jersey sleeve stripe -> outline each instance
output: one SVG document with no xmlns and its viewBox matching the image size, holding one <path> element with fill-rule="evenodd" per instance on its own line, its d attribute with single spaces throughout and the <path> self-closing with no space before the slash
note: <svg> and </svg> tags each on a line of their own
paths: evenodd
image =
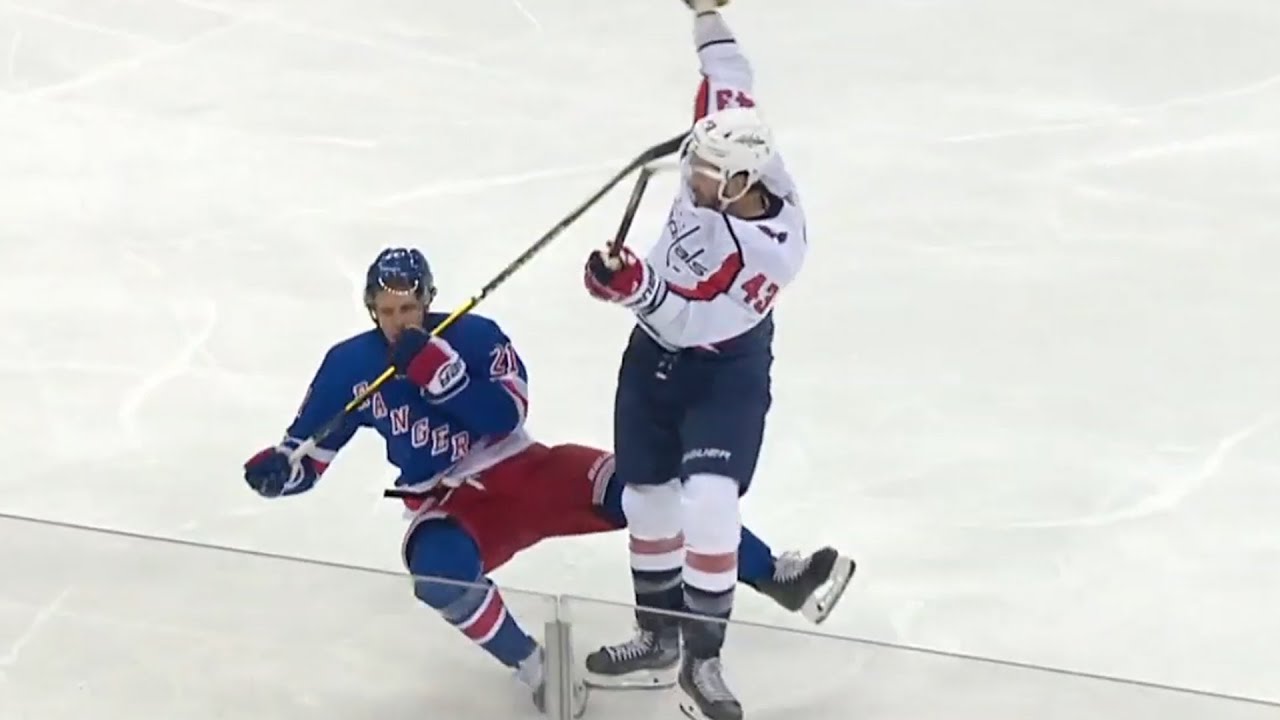
<svg viewBox="0 0 1280 720">
<path fill-rule="evenodd" d="M 736 250 L 726 258 L 714 272 L 691 288 L 683 288 L 668 281 L 669 291 L 685 299 L 693 301 L 710 301 L 723 294 L 727 294 L 733 286 L 744 266 L 744 262 L 740 243 L 727 216 L 723 216 Z"/>
<path fill-rule="evenodd" d="M 694 121 L 695 123 L 709 114 L 711 110 L 710 105 L 711 96 L 709 79 L 704 75 L 698 87 L 695 99 L 694 110 Z"/>
<path fill-rule="evenodd" d="M 311 449 L 307 456 L 313 460 L 326 466 L 331 463 L 336 456 L 336 451 L 319 447 Z M 305 440 L 287 436 L 281 446 L 286 452 L 291 452 L 298 447 L 305 443 Z"/>
<path fill-rule="evenodd" d="M 731 37 L 729 38 L 721 38 L 710 40 L 698 46 L 696 52 L 701 52 L 706 49 L 717 45 L 726 44 L 736 44 L 736 40 Z"/>
</svg>

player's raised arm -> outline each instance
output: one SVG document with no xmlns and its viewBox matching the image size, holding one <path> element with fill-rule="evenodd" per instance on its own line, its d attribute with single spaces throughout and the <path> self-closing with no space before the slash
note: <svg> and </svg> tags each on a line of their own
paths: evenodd
<svg viewBox="0 0 1280 720">
<path fill-rule="evenodd" d="M 698 120 L 715 111 L 733 107 L 752 107 L 755 103 L 753 96 L 754 76 L 751 64 L 743 53 L 737 40 L 721 14 L 715 11 L 715 0 L 691 3 L 695 10 L 693 25 L 693 39 L 699 62 L 702 77 L 695 100 L 694 121 Z"/>
<path fill-rule="evenodd" d="M 355 415 L 347 415 L 342 427 L 328 436 L 314 449 L 296 463 L 289 462 L 289 455 L 343 408 L 351 392 L 350 384 L 345 381 L 340 346 L 336 346 L 328 352 L 310 384 L 299 409 L 280 444 L 261 450 L 245 463 L 245 479 L 252 489 L 266 497 L 297 494 L 311 489 L 330 464 L 338 451 L 348 442 L 360 425 Z"/>
<path fill-rule="evenodd" d="M 507 435 L 523 425 L 528 411 L 527 376 L 523 365 L 511 342 L 495 323 L 481 316 L 465 315 L 441 336 L 432 337 L 420 329 L 405 330 L 393 348 L 393 360 L 409 380 L 422 389 L 423 397 L 457 419 L 466 431 L 477 437 Z"/>
</svg>

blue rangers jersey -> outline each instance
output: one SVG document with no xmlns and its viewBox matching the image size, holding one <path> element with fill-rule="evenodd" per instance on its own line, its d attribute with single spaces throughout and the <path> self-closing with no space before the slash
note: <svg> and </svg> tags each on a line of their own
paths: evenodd
<svg viewBox="0 0 1280 720">
<path fill-rule="evenodd" d="M 319 475 L 361 427 L 374 428 L 386 443 L 386 459 L 401 471 L 395 485 L 417 491 L 427 491 L 442 483 L 452 486 L 528 448 L 533 442 L 523 427 L 528 411 L 527 370 L 509 339 L 495 322 L 480 315 L 464 314 L 441 334 L 465 361 L 467 380 L 462 389 L 437 402 L 428 401 L 417 386 L 402 377 L 391 378 L 357 410 L 347 415 L 344 424 L 320 443 L 308 456 Z M 340 342 L 328 351 L 286 436 L 283 447 L 293 450 L 315 433 L 389 366 L 389 346 L 382 332 L 375 328 Z M 428 313 L 424 325 L 429 329 L 445 319 L 444 313 Z"/>
</svg>

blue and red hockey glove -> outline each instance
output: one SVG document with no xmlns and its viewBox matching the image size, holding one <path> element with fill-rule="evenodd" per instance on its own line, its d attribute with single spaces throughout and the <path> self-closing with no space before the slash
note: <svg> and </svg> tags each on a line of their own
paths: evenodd
<svg viewBox="0 0 1280 720">
<path fill-rule="evenodd" d="M 459 353 L 443 337 L 433 336 L 420 328 L 406 328 L 400 332 L 392 351 L 391 363 L 411 382 L 420 388 L 425 396 L 434 401 L 447 399 L 463 389 L 468 383 L 467 365 Z"/>
<path fill-rule="evenodd" d="M 617 256 L 610 256 L 606 250 L 594 250 L 588 257 L 584 270 L 584 283 L 588 292 L 597 299 L 618 304 L 637 310 L 659 297 L 665 283 L 657 276 L 647 262 L 639 258 L 629 249 L 623 248 Z"/>
<path fill-rule="evenodd" d="M 294 449 L 286 444 L 263 449 L 250 458 L 244 465 L 244 478 L 249 487 L 262 496 L 270 498 L 298 494 L 313 488 L 323 470 L 309 457 L 304 457 L 299 463 L 290 463 L 289 454 Z"/>
</svg>

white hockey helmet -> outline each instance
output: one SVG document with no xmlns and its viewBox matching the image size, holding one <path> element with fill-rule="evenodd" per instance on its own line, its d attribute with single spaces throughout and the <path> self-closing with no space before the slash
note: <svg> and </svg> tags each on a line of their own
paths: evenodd
<svg viewBox="0 0 1280 720">
<path fill-rule="evenodd" d="M 687 171 L 702 174 L 719 180 L 718 198 L 726 205 L 740 198 L 754 185 L 760 181 L 766 166 L 773 157 L 775 152 L 773 136 L 755 108 L 736 107 L 725 109 L 709 114 L 695 123 L 686 141 L 684 162 Z M 738 192 L 731 196 L 726 196 L 725 191 L 730 179 L 739 174 L 746 174 L 746 182 Z M 691 162 L 695 158 L 702 161 L 696 165 Z"/>
</svg>

